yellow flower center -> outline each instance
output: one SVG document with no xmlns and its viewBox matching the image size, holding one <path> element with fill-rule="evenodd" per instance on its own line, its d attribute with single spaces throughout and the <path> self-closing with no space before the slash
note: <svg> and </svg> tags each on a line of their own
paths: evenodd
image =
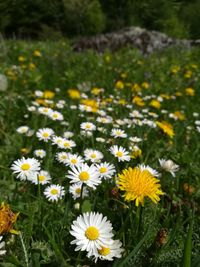
<svg viewBox="0 0 200 267">
<path fill-rule="evenodd" d="M 104 247 L 100 247 L 102 248 L 98 250 L 98 253 L 103 256 L 106 256 L 110 254 L 110 248 Z"/>
<path fill-rule="evenodd" d="M 78 194 L 82 193 L 81 192 L 81 188 L 78 188 L 74 191 Z"/>
<path fill-rule="evenodd" d="M 77 162 L 77 160 L 75 159 L 71 159 L 71 163 L 74 164 L 78 163 Z"/>
<path fill-rule="evenodd" d="M 69 142 L 65 142 L 64 144 L 64 148 L 65 147 L 69 148 L 70 147 L 70 143 Z"/>
<path fill-rule="evenodd" d="M 123 152 L 119 151 L 116 153 L 117 158 L 118 157 L 122 157 L 123 156 Z"/>
<path fill-rule="evenodd" d="M 106 167 L 102 167 L 99 169 L 100 173 L 104 173 L 108 170 L 107 169 Z"/>
<path fill-rule="evenodd" d="M 25 171 L 30 169 L 30 164 L 26 163 L 25 163 L 23 164 L 22 164 L 21 168 L 24 172 Z"/>
<path fill-rule="evenodd" d="M 83 171 L 79 174 L 79 179 L 82 181 L 87 181 L 90 177 L 88 173 L 89 172 Z"/>
<path fill-rule="evenodd" d="M 38 178 L 40 182 L 44 181 L 45 180 L 45 176 L 43 175 L 39 175 L 39 177 Z"/>
<path fill-rule="evenodd" d="M 92 128 L 91 127 L 91 125 L 87 124 L 85 127 L 88 129 Z"/>
<path fill-rule="evenodd" d="M 91 158 L 94 158 L 92 159 L 96 158 L 96 154 L 92 153 L 94 154 L 91 154 Z"/>
<path fill-rule="evenodd" d="M 57 114 L 53 114 L 53 118 L 58 118 L 58 115 Z"/>
<path fill-rule="evenodd" d="M 98 239 L 99 235 L 99 232 L 97 228 L 93 226 L 90 226 L 90 228 L 89 226 L 85 232 L 85 235 L 88 239 L 93 241 L 97 239 Z"/>
<path fill-rule="evenodd" d="M 49 133 L 46 132 L 41 135 L 45 138 L 48 138 L 49 137 Z"/>
<path fill-rule="evenodd" d="M 54 188 L 55 189 L 53 189 L 49 192 L 53 195 L 57 195 L 58 194 L 58 190 Z"/>
<path fill-rule="evenodd" d="M 62 155 L 64 156 L 60 156 L 62 157 L 60 158 L 64 160 L 68 158 L 67 157 L 66 155 Z"/>
</svg>

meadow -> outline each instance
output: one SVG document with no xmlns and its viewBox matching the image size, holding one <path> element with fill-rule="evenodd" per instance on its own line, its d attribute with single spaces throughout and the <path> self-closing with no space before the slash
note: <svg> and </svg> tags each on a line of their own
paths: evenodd
<svg viewBox="0 0 200 267">
<path fill-rule="evenodd" d="M 7 267 L 72 266 L 176 267 L 200 267 L 200 178 L 199 173 L 200 147 L 200 50 L 195 48 L 186 50 L 179 47 L 156 52 L 148 56 L 144 56 L 136 49 L 128 47 L 114 53 L 107 51 L 100 55 L 91 50 L 75 54 L 67 41 L 41 42 L 7 41 L 1 43 L 0 60 L 0 216 L 0 266 Z"/>
</svg>

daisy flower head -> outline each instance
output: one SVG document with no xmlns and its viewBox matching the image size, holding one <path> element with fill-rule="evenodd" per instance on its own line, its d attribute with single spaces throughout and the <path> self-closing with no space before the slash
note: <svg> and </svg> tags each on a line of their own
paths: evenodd
<svg viewBox="0 0 200 267">
<path fill-rule="evenodd" d="M 143 206 L 144 202 L 144 197 L 148 197 L 155 203 L 157 203 L 160 199 L 159 195 L 163 195 L 164 194 L 161 189 L 160 181 L 156 178 L 147 170 L 142 170 L 138 167 L 134 168 L 129 167 L 128 169 L 124 169 L 121 174 L 118 175 L 117 182 L 118 187 L 123 191 L 125 191 L 124 196 L 125 200 L 128 201 L 135 201 L 136 206 L 139 206 L 140 202 Z"/>
<path fill-rule="evenodd" d="M 92 165 L 90 166 L 84 163 L 79 166 L 72 166 L 68 173 L 67 178 L 71 179 L 71 181 L 69 182 L 74 183 L 81 182 L 81 184 L 85 184 L 95 189 L 101 182 L 100 176 L 99 173 L 94 165 Z"/>
<path fill-rule="evenodd" d="M 93 123 L 89 122 L 83 122 L 82 124 L 81 122 L 80 128 L 85 131 L 95 131 L 96 129 L 96 127 Z"/>
<path fill-rule="evenodd" d="M 36 150 L 34 151 L 34 155 L 39 158 L 43 158 L 47 155 L 46 154 L 45 150 L 41 149 Z"/>
<path fill-rule="evenodd" d="M 58 162 L 66 164 L 68 159 L 68 153 L 64 152 L 60 152 L 56 153 L 56 159 Z"/>
<path fill-rule="evenodd" d="M 63 135 L 65 139 L 66 138 L 70 138 L 74 136 L 74 133 L 70 131 L 65 131 Z"/>
<path fill-rule="evenodd" d="M 63 141 L 63 138 L 59 136 L 54 135 L 52 138 L 52 144 L 55 145 L 59 146 Z"/>
<path fill-rule="evenodd" d="M 50 113 L 52 113 L 52 109 L 47 107 L 39 107 L 38 110 L 39 113 L 45 115 L 49 116 Z"/>
<path fill-rule="evenodd" d="M 68 153 L 68 157 L 65 162 L 66 165 L 69 166 L 78 166 L 82 164 L 84 162 L 82 157 L 76 154 L 74 154 Z"/>
<path fill-rule="evenodd" d="M 82 183 L 77 183 L 70 185 L 69 190 L 70 194 L 71 193 L 74 200 L 81 197 L 81 191 L 82 189 L 83 190 L 82 195 L 82 199 L 83 198 L 88 196 L 88 191 L 86 187 L 83 187 L 83 189 L 82 188 Z"/>
<path fill-rule="evenodd" d="M 16 131 L 21 134 L 27 134 L 30 128 L 27 126 L 21 126 L 17 128 Z"/>
<path fill-rule="evenodd" d="M 159 177 L 160 175 L 160 173 L 156 172 L 158 171 L 154 169 L 147 165 L 141 164 L 140 163 L 137 167 L 142 171 L 144 170 L 148 170 L 154 177 Z"/>
<path fill-rule="evenodd" d="M 50 128 L 41 128 L 43 129 L 39 129 L 36 133 L 36 137 L 37 136 L 39 140 L 46 142 L 48 142 L 48 139 L 49 141 L 54 133 L 54 131 Z"/>
<path fill-rule="evenodd" d="M 161 168 L 168 172 L 170 172 L 173 177 L 175 177 L 176 176 L 175 171 L 176 173 L 179 169 L 179 165 L 175 164 L 172 160 L 159 159 L 159 161 Z"/>
<path fill-rule="evenodd" d="M 6 250 L 4 249 L 5 245 L 5 243 L 6 242 L 2 241 L 3 236 L 0 236 L 0 256 L 2 256 L 6 254 Z"/>
<path fill-rule="evenodd" d="M 19 159 L 13 162 L 12 166 L 11 164 L 11 169 L 15 175 L 16 173 L 18 178 L 22 181 L 26 180 L 31 177 L 33 176 L 37 176 L 37 175 L 40 170 L 40 165 L 39 161 L 34 158 L 29 158 L 25 159 L 23 156 L 22 159 Z"/>
<path fill-rule="evenodd" d="M 89 137 L 93 136 L 93 132 L 91 131 L 87 131 L 84 130 L 80 131 L 80 134 L 85 137 L 89 138 Z"/>
<path fill-rule="evenodd" d="M 97 163 L 96 167 L 99 173 L 101 178 L 105 178 L 105 179 L 109 178 L 108 179 L 112 177 L 115 172 L 116 172 L 115 167 L 114 165 L 106 162 L 98 164 Z"/>
<path fill-rule="evenodd" d="M 38 183 L 43 185 L 46 184 L 50 183 L 51 179 L 49 172 L 42 170 L 38 173 L 37 177 L 35 174 L 35 176 L 31 176 L 31 177 L 27 179 L 30 181 L 34 184 L 38 184 Z"/>
<path fill-rule="evenodd" d="M 67 149 L 71 150 L 72 148 L 76 146 L 75 142 L 71 140 L 63 138 L 62 142 L 58 144 L 58 147 L 62 149 Z"/>
<path fill-rule="evenodd" d="M 60 112 L 56 111 L 54 111 L 52 110 L 48 115 L 50 119 L 55 120 L 53 121 L 58 121 L 56 120 L 61 121 L 64 119 L 62 114 Z"/>
<path fill-rule="evenodd" d="M 55 201 L 59 201 L 57 200 L 62 199 L 65 194 L 65 191 L 63 186 L 53 184 L 45 188 L 44 193 L 45 197 L 50 201 L 54 202 Z"/>
<path fill-rule="evenodd" d="M 111 224 L 107 217 L 103 217 L 103 215 L 97 212 L 98 213 L 92 212 L 86 212 L 88 213 L 83 213 L 83 215 L 79 215 L 77 219 L 72 223 L 71 228 L 70 234 L 76 238 L 70 243 L 76 245 L 75 251 L 81 250 L 82 251 L 87 251 L 88 253 L 88 257 L 90 257 L 95 254 L 96 254 L 97 250 L 101 250 L 102 247 L 107 247 L 113 243 L 112 239 L 113 235 L 112 231 L 113 229 Z"/>
<path fill-rule="evenodd" d="M 112 129 L 111 132 L 111 136 L 113 136 L 115 138 L 126 138 L 127 136 L 127 135 L 124 130 L 118 129 Z"/>
<path fill-rule="evenodd" d="M 100 151 L 91 149 L 86 149 L 84 152 L 85 159 L 91 161 L 92 163 L 99 162 L 100 162 L 103 157 L 103 155 Z"/>
<path fill-rule="evenodd" d="M 130 161 L 130 156 L 128 151 L 126 151 L 126 149 L 121 146 L 118 147 L 117 145 L 114 145 L 109 148 L 111 149 L 109 149 L 112 154 L 117 158 L 119 162 L 122 161 Z"/>
<path fill-rule="evenodd" d="M 119 240 L 113 240 L 113 243 L 110 245 L 106 247 L 102 246 L 99 250 L 98 248 L 97 252 L 93 255 L 96 263 L 98 259 L 102 260 L 106 260 L 113 261 L 115 257 L 116 258 L 121 258 L 124 250 L 122 247 L 122 242 Z"/>
</svg>

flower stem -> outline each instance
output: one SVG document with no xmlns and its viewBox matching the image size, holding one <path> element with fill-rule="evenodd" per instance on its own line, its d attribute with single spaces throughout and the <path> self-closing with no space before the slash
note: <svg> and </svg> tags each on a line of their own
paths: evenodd
<svg viewBox="0 0 200 267">
<path fill-rule="evenodd" d="M 24 254 L 25 262 L 27 267 L 29 267 L 29 263 L 27 250 L 22 236 L 22 234 L 20 231 L 19 235 L 22 247 Z"/>
</svg>

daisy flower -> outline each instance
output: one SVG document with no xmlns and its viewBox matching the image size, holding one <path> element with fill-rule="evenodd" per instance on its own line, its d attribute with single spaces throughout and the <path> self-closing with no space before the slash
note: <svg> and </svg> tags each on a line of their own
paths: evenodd
<svg viewBox="0 0 200 267">
<path fill-rule="evenodd" d="M 13 162 L 12 166 L 11 164 L 11 169 L 15 175 L 16 173 L 18 178 L 23 181 L 24 180 L 26 180 L 32 176 L 37 176 L 37 175 L 40 170 L 40 165 L 39 161 L 34 158 L 29 158 L 25 159 L 24 157 L 21 159 L 19 159 Z"/>
<path fill-rule="evenodd" d="M 179 165 L 177 165 L 171 160 L 159 159 L 159 161 L 161 168 L 168 172 L 170 172 L 173 177 L 175 177 L 175 171 L 176 173 L 179 169 Z"/>
<path fill-rule="evenodd" d="M 161 189 L 160 181 L 154 177 L 153 176 L 148 170 L 142 170 L 138 168 L 139 167 L 133 168 L 129 167 L 128 169 L 124 169 L 121 174 L 118 175 L 117 184 L 119 188 L 123 191 L 125 191 L 124 196 L 124 197 L 126 201 L 135 201 L 135 206 L 139 206 L 140 202 L 143 206 L 144 202 L 144 197 L 148 197 L 155 203 L 157 203 L 160 199 L 159 195 L 163 195 L 164 194 Z"/>
<path fill-rule="evenodd" d="M 59 152 L 57 153 L 56 154 L 56 159 L 58 162 L 66 164 L 67 162 L 68 157 L 68 153 L 64 152 Z"/>
<path fill-rule="evenodd" d="M 43 184 L 42 185 L 50 183 L 51 178 L 49 172 L 42 170 L 38 173 L 38 175 L 37 176 L 33 176 L 27 179 L 30 181 L 34 184 L 38 184 L 39 181 L 39 184 Z"/>
<path fill-rule="evenodd" d="M 28 132 L 30 128 L 27 126 L 21 126 L 19 127 L 18 127 L 16 131 L 21 134 L 25 134 L 28 133 Z"/>
<path fill-rule="evenodd" d="M 74 141 L 63 138 L 62 142 L 58 144 L 58 147 L 62 149 L 70 149 L 70 150 L 77 145 L 75 143 Z"/>
<path fill-rule="evenodd" d="M 74 136 L 74 133 L 70 131 L 65 131 L 63 135 L 65 139 L 66 138 L 70 138 Z"/>
<path fill-rule="evenodd" d="M 66 165 L 69 166 L 78 166 L 82 164 L 84 162 L 82 157 L 76 154 L 74 154 L 68 153 L 68 157 L 65 162 Z"/>
<path fill-rule="evenodd" d="M 98 164 L 97 163 L 96 167 L 99 172 L 101 178 L 111 178 L 116 171 L 115 168 L 116 167 L 112 164 L 110 164 L 106 162 Z"/>
<path fill-rule="evenodd" d="M 141 164 L 140 163 L 137 167 L 142 171 L 145 170 L 149 171 L 154 177 L 159 177 L 160 175 L 160 173 L 156 172 L 158 171 L 154 169 L 147 165 Z"/>
<path fill-rule="evenodd" d="M 55 121 L 57 120 L 62 121 L 64 119 L 62 114 L 60 112 L 56 111 L 52 111 L 48 114 L 49 118 L 50 118 Z"/>
<path fill-rule="evenodd" d="M 72 166 L 68 173 L 67 178 L 71 179 L 71 181 L 69 182 L 74 183 L 81 182 L 82 185 L 83 183 L 95 189 L 97 185 L 101 184 L 101 180 L 98 172 L 95 166 L 93 165 L 89 166 L 86 164 L 82 164 L 79 166 Z"/>
<path fill-rule="evenodd" d="M 6 254 L 6 250 L 2 249 L 5 247 L 5 243 L 6 242 L 2 241 L 3 236 L 0 236 L 0 256 L 2 256 Z"/>
<path fill-rule="evenodd" d="M 63 141 L 63 138 L 59 136 L 53 136 L 52 139 L 52 144 L 55 145 L 59 146 L 59 143 L 60 145 Z"/>
<path fill-rule="evenodd" d="M 55 202 L 53 201 L 58 201 L 60 198 L 61 200 L 64 195 L 65 195 L 65 191 L 63 186 L 53 184 L 45 188 L 44 194 L 46 198 L 50 201 Z"/>
<path fill-rule="evenodd" d="M 103 246 L 99 249 L 97 251 L 94 256 L 95 261 L 96 263 L 98 259 L 102 260 L 106 260 L 113 261 L 115 257 L 116 258 L 121 258 L 122 256 L 122 252 L 125 250 L 122 247 L 122 242 L 119 240 L 113 240 L 113 243 L 110 245 L 106 247 Z M 89 256 L 88 254 L 87 256 Z"/>
<path fill-rule="evenodd" d="M 120 146 L 119 147 L 116 145 L 113 146 L 111 146 L 110 149 L 109 149 L 112 154 L 117 158 L 118 158 L 119 163 L 121 161 L 130 161 L 130 157 L 129 152 L 125 150 L 126 149 Z"/>
<path fill-rule="evenodd" d="M 70 185 L 69 190 L 69 191 L 72 195 L 73 199 L 76 199 L 81 197 L 82 183 L 77 183 Z M 87 195 L 88 197 L 88 191 L 86 187 L 83 187 L 82 198 L 86 197 Z"/>
<path fill-rule="evenodd" d="M 109 220 L 107 220 L 107 217 L 103 217 L 103 215 L 99 213 L 91 212 L 86 212 L 88 213 L 83 213 L 83 215 L 79 215 L 77 219 L 72 223 L 71 228 L 70 234 L 76 238 L 70 243 L 72 244 L 76 244 L 75 252 L 79 250 L 83 251 L 87 251 L 89 257 L 95 254 L 97 250 L 99 250 L 103 247 L 107 247 L 113 243 L 112 239 L 113 235 L 112 231 L 113 229 L 111 224 Z"/>
<path fill-rule="evenodd" d="M 42 128 L 44 129 L 40 129 L 36 132 L 36 136 L 37 136 L 39 140 L 41 140 L 45 142 L 48 142 L 48 139 L 49 141 L 54 133 L 54 131 L 50 128 Z"/>
<path fill-rule="evenodd" d="M 36 150 L 34 151 L 34 155 L 39 158 L 43 158 L 47 155 L 46 154 L 45 150 L 41 149 Z"/>
<path fill-rule="evenodd" d="M 44 115 L 48 115 L 47 116 L 51 113 L 52 113 L 52 109 L 47 107 L 39 107 L 38 110 L 39 113 Z"/>
<path fill-rule="evenodd" d="M 115 138 L 120 138 L 118 137 L 122 138 L 126 138 L 127 136 L 127 135 L 124 130 L 118 129 L 112 129 L 111 133 L 111 137 L 112 136 Z"/>
<path fill-rule="evenodd" d="M 89 137 L 93 136 L 93 135 L 92 131 L 87 131 L 83 130 L 85 131 L 80 131 L 80 134 L 85 137 Z"/>
<path fill-rule="evenodd" d="M 83 122 L 82 124 L 81 122 L 80 128 L 85 131 L 95 131 L 96 129 L 96 127 L 93 123 L 89 122 Z"/>
<path fill-rule="evenodd" d="M 90 161 L 94 163 L 95 162 L 100 162 L 103 157 L 103 155 L 100 151 L 91 149 L 86 149 L 84 152 L 85 159 Z"/>
</svg>

